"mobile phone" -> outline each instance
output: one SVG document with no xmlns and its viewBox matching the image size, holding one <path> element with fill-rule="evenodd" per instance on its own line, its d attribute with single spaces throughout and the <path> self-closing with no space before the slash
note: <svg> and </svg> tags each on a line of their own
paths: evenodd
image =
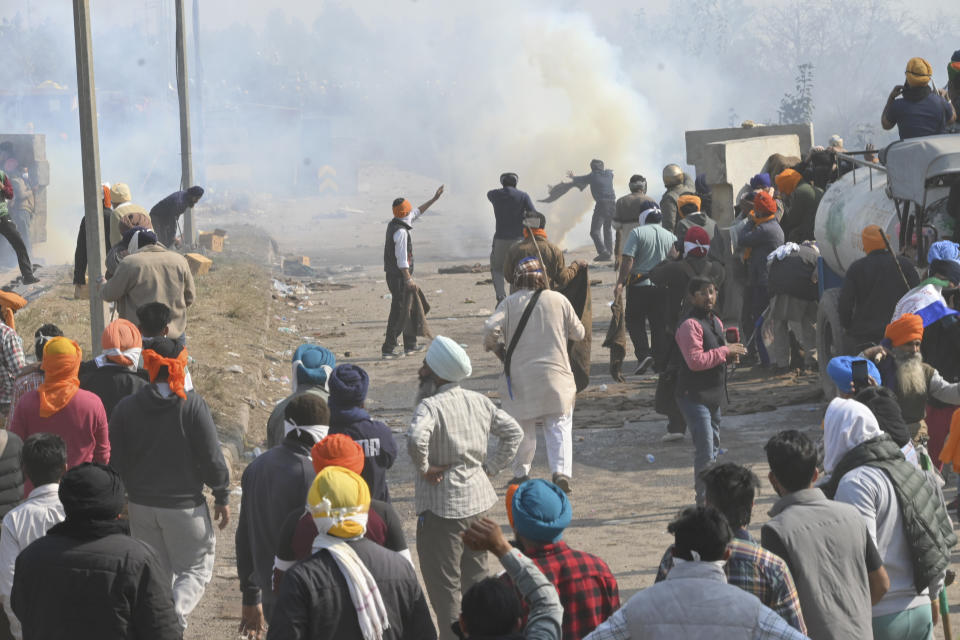
<svg viewBox="0 0 960 640">
<path fill-rule="evenodd" d="M 737 327 L 728 327 L 725 331 L 725 338 L 727 343 L 729 344 L 740 343 L 740 338 L 739 331 Z"/>
<path fill-rule="evenodd" d="M 868 364 L 866 360 L 854 360 L 851 364 L 853 385 L 855 390 L 859 392 L 861 390 L 869 386 Z"/>
</svg>

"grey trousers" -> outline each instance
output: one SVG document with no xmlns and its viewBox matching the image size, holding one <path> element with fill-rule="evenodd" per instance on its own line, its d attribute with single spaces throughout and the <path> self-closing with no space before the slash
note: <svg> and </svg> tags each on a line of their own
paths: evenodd
<svg viewBox="0 0 960 640">
<path fill-rule="evenodd" d="M 462 595 L 474 584 L 488 576 L 488 556 L 486 552 L 473 552 L 463 545 L 461 533 L 468 529 L 471 523 L 485 516 L 486 512 L 462 519 L 443 519 L 428 510 L 418 516 L 416 539 L 420 568 L 427 594 L 436 616 L 440 640 L 457 640 L 451 629 L 451 623 L 459 619 Z"/>
<path fill-rule="evenodd" d="M 128 508 L 132 536 L 148 544 L 156 551 L 161 563 L 170 573 L 175 608 L 182 628 L 186 629 L 186 618 L 198 604 L 213 573 L 216 541 L 207 504 L 185 509 L 161 508 L 140 505 L 130 502 Z"/>
<path fill-rule="evenodd" d="M 778 294 L 770 301 L 774 338 L 772 360 L 777 367 L 789 367 L 791 356 L 789 333 L 791 330 L 805 352 L 805 366 L 812 366 L 815 361 L 817 345 L 816 328 L 818 305 L 816 301 L 804 300 L 784 294 Z"/>
<path fill-rule="evenodd" d="M 508 250 L 512 245 L 519 241 L 519 239 L 501 238 L 494 238 L 492 242 L 492 247 L 490 257 L 490 262 L 491 274 L 496 296 L 498 302 L 506 297 L 504 279 L 504 277 L 511 278 L 513 274 L 504 274 L 503 270 Z"/>
</svg>

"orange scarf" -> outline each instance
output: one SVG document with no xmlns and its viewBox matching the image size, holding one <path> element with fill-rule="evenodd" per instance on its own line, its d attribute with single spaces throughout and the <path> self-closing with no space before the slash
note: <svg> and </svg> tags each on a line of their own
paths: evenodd
<svg viewBox="0 0 960 640">
<path fill-rule="evenodd" d="M 150 349 L 142 351 L 143 364 L 148 373 L 151 382 L 155 382 L 161 368 L 166 366 L 168 373 L 167 382 L 172 392 L 181 398 L 186 399 L 185 383 L 188 360 L 187 351 L 184 347 L 176 358 L 165 358 Z"/>
<path fill-rule="evenodd" d="M 51 339 L 44 347 L 41 367 L 44 372 L 44 381 L 38 389 L 40 401 L 39 413 L 40 417 L 49 417 L 63 409 L 77 393 L 79 386 L 78 372 L 82 357 L 82 350 L 76 342 L 65 337 L 60 336 Z"/>
<path fill-rule="evenodd" d="M 3 322 L 8 325 L 11 329 L 15 329 L 14 313 L 27 305 L 27 300 L 17 294 L 12 292 L 0 291 L 0 312 Z"/>
<path fill-rule="evenodd" d="M 547 240 L 547 235 L 544 229 L 532 229 L 533 233 L 535 237 L 543 240 Z M 523 228 L 523 235 L 525 239 L 529 239 L 530 235 L 530 228 Z"/>
</svg>

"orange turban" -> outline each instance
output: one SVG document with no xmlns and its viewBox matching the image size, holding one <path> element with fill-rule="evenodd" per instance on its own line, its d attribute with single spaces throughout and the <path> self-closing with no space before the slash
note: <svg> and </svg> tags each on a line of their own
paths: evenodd
<svg viewBox="0 0 960 640">
<path fill-rule="evenodd" d="M 110 185 L 103 182 L 102 187 L 103 194 L 102 203 L 104 208 L 112 208 L 112 202 L 111 200 Z"/>
<path fill-rule="evenodd" d="M 512 504 L 514 496 L 520 485 L 518 484 L 511 484 L 507 487 L 506 496 L 506 510 L 508 517 L 508 521 L 512 528 L 514 526 L 513 511 Z"/>
<path fill-rule="evenodd" d="M 791 195 L 802 179 L 802 175 L 794 169 L 787 169 L 776 176 L 775 181 L 778 190 L 785 195 Z"/>
<path fill-rule="evenodd" d="M 921 86 L 925 86 L 930 82 L 932 74 L 932 67 L 929 62 L 920 57 L 913 57 L 908 62 L 905 71 L 906 80 L 907 84 L 913 87 Z"/>
<path fill-rule="evenodd" d="M 27 305 L 27 300 L 15 293 L 0 290 L 0 312 L 3 322 L 15 330 L 14 313 Z"/>
<path fill-rule="evenodd" d="M 678 206 L 678 210 L 682 209 L 686 205 L 695 204 L 698 211 L 700 210 L 702 203 L 701 199 L 699 196 L 692 194 L 686 194 L 679 196 L 677 202 Z"/>
<path fill-rule="evenodd" d="M 889 339 L 894 347 L 898 347 L 913 341 L 922 340 L 923 336 L 923 319 L 918 315 L 908 313 L 903 315 L 895 321 L 886 326 L 885 337 Z"/>
<path fill-rule="evenodd" d="M 186 396 L 185 384 L 188 361 L 187 351 L 184 347 L 175 358 L 166 358 L 151 349 L 143 350 L 142 355 L 144 366 L 148 373 L 151 382 L 155 382 L 161 368 L 166 366 L 168 373 L 167 383 L 175 394 L 185 400 Z"/>
<path fill-rule="evenodd" d="M 319 474 L 325 467 L 334 466 L 345 468 L 358 474 L 362 472 L 365 462 L 364 451 L 361 445 L 345 434 L 331 434 L 314 444 L 311 450 L 310 455 L 315 472 Z"/>
<path fill-rule="evenodd" d="M 754 197 L 754 207 L 759 219 L 760 214 L 765 214 L 764 216 L 777 213 L 777 204 L 773 197 L 766 191 L 757 191 Z"/>
<path fill-rule="evenodd" d="M 886 244 L 884 240 L 882 229 L 877 225 L 868 225 L 862 232 L 861 239 L 864 252 L 868 254 L 877 250 L 886 248 Z"/>
<path fill-rule="evenodd" d="M 409 200 L 404 199 L 399 205 L 393 206 L 393 213 L 394 217 L 404 217 L 409 214 L 412 210 L 412 206 Z"/>
<path fill-rule="evenodd" d="M 101 345 L 105 358 L 114 363 L 124 366 L 132 366 L 139 362 L 142 345 L 142 336 L 137 327 L 130 321 L 123 319 L 119 319 L 107 325 L 102 334 Z"/>
<path fill-rule="evenodd" d="M 44 372 L 44 381 L 38 389 L 40 400 L 39 417 L 50 417 L 65 407 L 76 394 L 79 388 L 78 374 L 82 356 L 82 352 L 77 342 L 65 337 L 57 336 L 48 341 L 43 351 L 41 368 Z"/>
</svg>

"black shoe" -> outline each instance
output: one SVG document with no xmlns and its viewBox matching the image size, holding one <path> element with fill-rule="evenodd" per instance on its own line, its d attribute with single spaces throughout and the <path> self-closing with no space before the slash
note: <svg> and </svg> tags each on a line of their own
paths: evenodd
<svg viewBox="0 0 960 640">
<path fill-rule="evenodd" d="M 26 276 L 22 276 L 21 281 L 22 284 L 27 285 L 39 282 L 38 278 L 31 274 Z"/>
<path fill-rule="evenodd" d="M 593 260 L 595 262 L 608 262 L 612 260 L 611 254 L 606 253 L 600 254 L 596 256 Z"/>
<path fill-rule="evenodd" d="M 555 473 L 552 477 L 553 483 L 561 489 L 564 493 L 568 495 L 572 494 L 572 490 L 569 477 L 563 474 Z"/>
<path fill-rule="evenodd" d="M 404 352 L 397 349 L 394 349 L 389 351 L 381 350 L 381 359 L 396 359 L 404 357 Z"/>
<path fill-rule="evenodd" d="M 638 366 L 634 372 L 634 375 L 641 375 L 646 372 L 649 367 L 653 364 L 654 360 L 652 356 L 646 356 L 639 362 Z"/>
<path fill-rule="evenodd" d="M 404 355 L 407 356 L 413 355 L 420 352 L 424 351 L 426 349 L 425 345 L 419 344 L 421 345 L 415 345 L 411 347 L 404 347 Z"/>
<path fill-rule="evenodd" d="M 508 483 L 507 486 L 518 485 L 522 484 L 525 482 L 530 480 L 530 476 L 526 475 L 525 476 L 512 478 Z"/>
</svg>

